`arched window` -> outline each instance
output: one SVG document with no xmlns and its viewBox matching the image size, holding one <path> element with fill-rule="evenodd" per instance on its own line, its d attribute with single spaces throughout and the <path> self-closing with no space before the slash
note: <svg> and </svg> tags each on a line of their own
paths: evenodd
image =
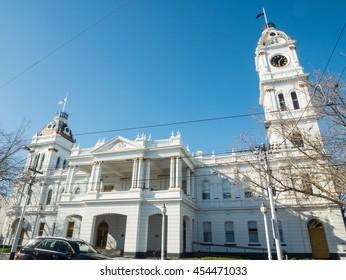
<svg viewBox="0 0 346 280">
<path fill-rule="evenodd" d="M 44 161 L 45 159 L 45 154 L 43 154 L 41 158 L 40 165 L 39 166 L 39 170 L 42 170 Z"/>
<path fill-rule="evenodd" d="M 208 181 L 206 179 L 204 182 L 203 180 L 202 187 L 202 199 L 205 200 L 209 200 L 210 198 L 210 185 Z"/>
<path fill-rule="evenodd" d="M 61 158 L 59 157 L 58 156 L 56 163 L 55 169 L 58 169 L 60 165 Z"/>
<path fill-rule="evenodd" d="M 231 186 L 229 181 L 225 179 L 225 180 L 222 181 L 222 185 L 223 199 L 230 199 L 231 197 Z"/>
<path fill-rule="evenodd" d="M 51 204 L 52 194 L 53 192 L 51 188 L 48 192 L 46 201 L 46 205 L 47 205 Z"/>
<path fill-rule="evenodd" d="M 287 110 L 284 96 L 281 92 L 279 95 L 278 93 L 278 95 L 280 110 L 283 111 Z"/>
<path fill-rule="evenodd" d="M 68 160 L 64 159 L 62 167 L 63 170 L 65 170 L 67 166 L 67 161 Z"/>
<path fill-rule="evenodd" d="M 294 109 L 300 109 L 299 103 L 296 92 L 294 90 L 293 92 L 292 90 L 291 95 L 293 106 Z"/>
<path fill-rule="evenodd" d="M 75 194 L 80 194 L 81 190 L 78 186 L 75 190 Z"/>
</svg>

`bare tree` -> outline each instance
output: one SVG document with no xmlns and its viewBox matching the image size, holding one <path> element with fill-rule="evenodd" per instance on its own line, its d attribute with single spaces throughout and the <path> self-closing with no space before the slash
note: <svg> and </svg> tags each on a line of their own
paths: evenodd
<svg viewBox="0 0 346 280">
<path fill-rule="evenodd" d="M 302 124 L 307 118 L 297 118 L 295 112 L 286 109 L 285 114 L 292 114 L 291 120 L 277 118 L 271 132 L 281 136 L 284 141 L 278 145 L 261 146 L 255 143 L 250 137 L 242 135 L 242 140 L 253 153 L 242 157 L 253 170 L 253 175 L 243 174 L 254 188 L 267 188 L 267 176 L 268 170 L 265 162 L 266 156 L 270 163 L 270 178 L 276 194 L 276 198 L 283 197 L 288 201 L 293 200 L 298 204 L 300 200 L 309 201 L 315 204 L 329 202 L 346 208 L 346 107 L 345 84 L 340 75 L 323 75 L 317 71 L 314 79 L 309 82 L 311 102 L 305 110 L 314 110 L 314 118 L 318 119 L 319 127 L 308 128 Z M 315 133 L 318 128 L 321 133 Z"/>
<path fill-rule="evenodd" d="M 28 125 L 29 124 L 23 121 L 19 127 L 14 131 L 10 132 L 0 129 L 0 199 L 5 199 L 11 196 L 16 180 L 19 176 L 23 169 L 24 161 L 20 156 L 18 152 L 25 144 L 24 134 Z"/>
</svg>

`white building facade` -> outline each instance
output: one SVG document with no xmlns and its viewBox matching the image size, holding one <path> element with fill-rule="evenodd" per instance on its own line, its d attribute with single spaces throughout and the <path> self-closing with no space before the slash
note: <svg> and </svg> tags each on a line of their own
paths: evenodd
<svg viewBox="0 0 346 280">
<path fill-rule="evenodd" d="M 20 243 L 38 235 L 64 236 L 84 239 L 99 249 L 119 253 L 126 257 L 158 257 L 162 249 L 162 233 L 165 237 L 164 250 L 167 258 L 197 255 L 224 254 L 230 256 L 253 256 L 257 258 L 267 258 L 267 248 L 263 215 L 259 210 L 263 200 L 269 206 L 266 189 L 267 182 L 261 181 L 262 187 L 250 184 L 249 179 L 262 181 L 249 162 L 255 163 L 260 161 L 260 155 L 249 152 L 242 153 L 234 152 L 224 155 L 204 155 L 201 151 L 193 156 L 183 142 L 180 133 L 173 134 L 166 139 L 155 140 L 142 134 L 131 140 L 119 136 L 107 141 L 98 141 L 94 147 L 81 148 L 76 144 L 68 124 L 68 113 L 58 112 L 55 119 L 33 137 L 25 170 L 35 162 L 41 174 L 37 174 L 38 180 L 34 185 L 30 201 L 26 208 L 25 221 L 21 236 Z M 310 95 L 307 88 L 308 76 L 300 65 L 293 40 L 270 23 L 264 29 L 258 43 L 255 60 L 260 82 L 260 103 L 264 108 L 266 124 L 270 123 L 267 134 L 271 146 L 282 145 L 281 151 L 272 161 L 273 172 L 283 164 L 287 155 L 294 156 L 296 152 L 290 141 L 277 132 L 282 122 L 293 122 L 299 118 L 299 131 L 309 131 L 312 137 L 321 138 L 313 108 L 309 106 Z M 340 207 L 331 203 L 309 200 L 290 194 L 276 200 L 277 223 L 283 254 L 289 256 L 312 256 L 316 258 L 343 258 L 346 254 L 346 230 Z M 6 245 L 13 242 L 15 230 L 26 194 L 26 186 L 21 185 L 20 191 L 24 190 L 23 195 L 18 195 L 7 213 L 2 233 Z M 163 232 L 161 208 L 165 205 L 167 210 L 165 226 Z M 269 235 L 271 251 L 276 252 L 271 229 Z"/>
</svg>

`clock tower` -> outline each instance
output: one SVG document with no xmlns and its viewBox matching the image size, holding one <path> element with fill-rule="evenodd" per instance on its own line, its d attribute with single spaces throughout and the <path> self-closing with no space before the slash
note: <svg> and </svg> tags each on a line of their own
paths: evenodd
<svg viewBox="0 0 346 280">
<path fill-rule="evenodd" d="M 262 34 L 258 42 L 255 54 L 255 62 L 260 82 L 259 84 L 260 92 L 259 104 L 263 106 L 264 110 L 268 141 L 273 146 L 280 146 L 280 148 L 287 148 L 297 146 L 301 147 L 304 146 L 304 137 L 320 137 L 320 134 L 314 110 L 310 103 L 310 95 L 308 89 L 308 79 L 309 75 L 305 73 L 299 62 L 296 49 L 296 41 L 282 31 L 277 29 L 273 23 L 266 23 L 262 29 Z"/>
</svg>

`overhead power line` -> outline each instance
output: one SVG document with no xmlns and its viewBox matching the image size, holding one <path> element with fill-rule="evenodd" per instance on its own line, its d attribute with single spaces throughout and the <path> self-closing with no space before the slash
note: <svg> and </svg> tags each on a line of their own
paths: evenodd
<svg viewBox="0 0 346 280">
<path fill-rule="evenodd" d="M 96 26 L 101 23 L 126 6 L 131 2 L 134 0 L 125 0 L 123 3 L 118 6 L 114 8 L 108 13 L 103 16 L 87 27 L 54 49 L 47 54 L 42 57 L 25 69 L 16 75 L 0 86 L 0 90 L 1 89 L 5 87 L 36 66 L 54 54 L 59 51 L 72 42 Z"/>
</svg>

